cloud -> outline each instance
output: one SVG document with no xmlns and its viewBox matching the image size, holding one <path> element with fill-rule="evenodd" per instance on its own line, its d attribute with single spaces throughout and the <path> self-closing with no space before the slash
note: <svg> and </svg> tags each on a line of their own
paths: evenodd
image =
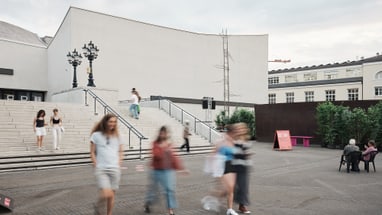
<svg viewBox="0 0 382 215">
<path fill-rule="evenodd" d="M 270 68 L 275 68 L 306 65 L 351 59 L 357 56 L 369 56 L 381 50 L 382 8 L 382 0 L 370 0 L 366 1 L 352 0 L 318 0 L 312 1 L 300 0 L 164 0 L 39 0 L 1 0 L 0 15 L 1 20 L 20 26 L 37 33 L 41 36 L 55 34 L 67 11 L 71 5 L 86 9 L 154 24 L 191 31 L 206 33 L 219 33 L 222 28 L 227 28 L 230 34 L 269 34 L 269 59 L 278 58 L 292 59 L 292 64 L 270 64 Z"/>
</svg>

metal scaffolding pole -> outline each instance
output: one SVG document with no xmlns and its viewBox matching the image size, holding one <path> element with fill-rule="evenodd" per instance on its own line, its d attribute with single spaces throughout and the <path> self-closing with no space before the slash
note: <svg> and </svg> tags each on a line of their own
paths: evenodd
<svg viewBox="0 0 382 215">
<path fill-rule="evenodd" d="M 223 29 L 221 34 L 223 42 L 223 69 L 224 95 L 224 110 L 229 117 L 230 113 L 230 105 L 229 107 L 230 99 L 230 90 L 229 73 L 230 69 L 229 68 L 229 55 L 228 42 L 228 38 L 227 29 Z"/>
</svg>

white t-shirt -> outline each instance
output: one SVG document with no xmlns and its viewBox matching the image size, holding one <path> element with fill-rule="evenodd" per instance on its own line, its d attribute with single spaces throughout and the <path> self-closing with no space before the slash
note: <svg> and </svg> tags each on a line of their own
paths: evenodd
<svg viewBox="0 0 382 215">
<path fill-rule="evenodd" d="M 139 100 L 137 95 L 133 94 L 131 98 L 132 103 L 138 105 L 139 104 Z"/>
<path fill-rule="evenodd" d="M 95 132 L 91 135 L 90 140 L 96 147 L 96 167 L 99 168 L 105 169 L 110 168 L 119 168 L 119 150 L 120 146 L 122 143 L 119 137 L 111 137 L 108 139 L 105 135 L 100 132 Z"/>
</svg>

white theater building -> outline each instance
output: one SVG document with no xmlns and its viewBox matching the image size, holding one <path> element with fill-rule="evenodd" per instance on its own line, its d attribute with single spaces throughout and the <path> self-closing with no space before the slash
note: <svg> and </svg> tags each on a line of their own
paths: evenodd
<svg viewBox="0 0 382 215">
<path fill-rule="evenodd" d="M 269 71 L 268 84 L 268 104 L 283 103 L 308 102 L 319 101 L 335 101 L 358 100 L 378 100 L 382 99 L 382 56 L 378 52 L 375 56 L 354 61 L 349 61 L 341 63 L 328 64 L 276 70 Z"/>
<path fill-rule="evenodd" d="M 149 24 L 87 10 L 71 7 L 65 17 L 54 36 L 42 38 L 33 33 L 8 23 L 0 22 L 0 99 L 53 101 L 58 100 L 65 100 L 63 93 L 72 91 L 73 67 L 68 62 L 66 56 L 68 52 L 76 49 L 81 52 L 83 46 L 91 41 L 99 48 L 98 58 L 93 61 L 93 71 L 96 89 L 115 92 L 117 100 L 124 100 L 130 98 L 130 90 L 134 87 L 138 89 L 142 97 L 157 95 L 180 98 L 200 99 L 206 96 L 213 97 L 217 100 L 223 100 L 223 71 L 220 67 L 223 63 L 223 42 L 221 35 L 197 33 Z M 228 35 L 230 60 L 230 81 L 231 101 L 263 104 L 267 103 L 268 35 Z M 89 61 L 83 57 L 81 65 L 77 67 L 77 76 L 79 87 L 87 87 Z"/>
</svg>

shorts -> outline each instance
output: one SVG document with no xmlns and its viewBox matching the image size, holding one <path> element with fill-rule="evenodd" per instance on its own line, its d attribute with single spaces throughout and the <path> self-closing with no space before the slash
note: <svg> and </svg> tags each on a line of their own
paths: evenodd
<svg viewBox="0 0 382 215">
<path fill-rule="evenodd" d="M 236 173 L 236 169 L 234 165 L 231 164 L 233 163 L 229 160 L 230 161 L 226 161 L 225 164 L 224 174 L 231 173 Z"/>
<path fill-rule="evenodd" d="M 35 131 L 36 135 L 37 136 L 46 136 L 46 131 L 45 127 L 36 127 L 36 133 Z"/>
<path fill-rule="evenodd" d="M 103 189 L 119 190 L 119 185 L 121 177 L 121 171 L 118 169 L 101 169 L 97 168 L 95 171 L 95 174 L 97 182 L 98 188 Z"/>
</svg>

